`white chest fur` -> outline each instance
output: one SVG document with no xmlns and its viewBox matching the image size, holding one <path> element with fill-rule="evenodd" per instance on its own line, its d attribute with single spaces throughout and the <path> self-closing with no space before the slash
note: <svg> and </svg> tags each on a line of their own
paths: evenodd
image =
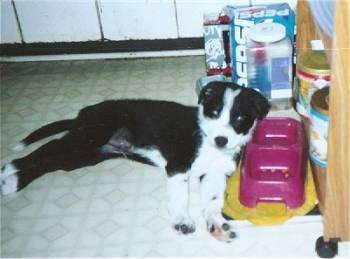
<svg viewBox="0 0 350 259">
<path fill-rule="evenodd" d="M 217 172 L 218 174 L 222 174 L 229 175 L 236 170 L 236 163 L 234 159 L 234 154 L 239 153 L 239 148 L 236 149 L 229 152 L 220 149 L 214 146 L 210 143 L 205 140 L 200 148 L 199 147 L 198 155 L 192 164 L 189 174 L 192 176 L 198 177 L 204 174 L 213 172 Z"/>
</svg>

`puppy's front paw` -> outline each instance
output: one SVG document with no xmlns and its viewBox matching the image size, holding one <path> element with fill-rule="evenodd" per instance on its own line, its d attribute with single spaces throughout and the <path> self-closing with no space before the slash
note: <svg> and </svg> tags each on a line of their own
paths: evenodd
<svg viewBox="0 0 350 259">
<path fill-rule="evenodd" d="M 212 236 L 221 241 L 229 242 L 233 241 L 233 240 L 236 236 L 235 232 L 232 231 L 232 226 L 230 225 L 230 221 L 226 220 L 221 214 L 215 214 L 211 215 L 209 219 L 207 221 L 207 228 L 209 232 L 210 232 Z"/>
<path fill-rule="evenodd" d="M 194 221 L 190 218 L 183 218 L 180 220 L 176 220 L 172 225 L 175 231 L 176 231 L 181 234 L 189 234 L 195 232 L 195 225 Z"/>
</svg>

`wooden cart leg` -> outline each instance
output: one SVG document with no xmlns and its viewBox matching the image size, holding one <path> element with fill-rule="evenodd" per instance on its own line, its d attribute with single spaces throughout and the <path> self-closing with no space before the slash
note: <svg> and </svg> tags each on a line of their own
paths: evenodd
<svg viewBox="0 0 350 259">
<path fill-rule="evenodd" d="M 331 83 L 329 105 L 329 122 L 327 171 L 323 175 L 325 180 L 323 184 L 319 184 L 319 196 L 321 202 L 324 222 L 324 235 L 317 240 L 316 245 L 316 251 L 319 256 L 326 258 L 332 257 L 337 254 L 337 243 L 340 241 L 350 241 L 350 176 L 349 172 L 350 164 L 350 75 L 350 28 L 348 25 L 350 22 L 350 1 L 335 1 L 334 23 L 332 44 L 326 44 L 326 52 L 331 61 Z M 306 0 L 298 0 L 297 11 L 297 25 L 298 29 L 297 46 L 297 50 L 299 55 L 307 49 L 310 39 L 317 39 L 317 32 Z"/>
<path fill-rule="evenodd" d="M 349 11 L 350 13 L 350 5 L 349 1 L 336 1 L 335 14 L 333 44 L 331 52 L 331 67 L 332 71 L 330 93 L 329 122 L 328 149 L 327 174 L 325 201 L 324 224 L 324 241 L 330 241 L 335 238 L 339 238 L 343 241 L 350 241 L 350 192 L 349 188 L 350 184 L 350 176 L 349 172 L 350 164 L 350 72 L 350 29 L 348 25 L 350 22 Z"/>
</svg>

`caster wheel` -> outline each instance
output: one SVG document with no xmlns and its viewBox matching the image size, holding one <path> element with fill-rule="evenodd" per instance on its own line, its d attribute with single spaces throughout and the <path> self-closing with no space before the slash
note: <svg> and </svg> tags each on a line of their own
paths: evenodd
<svg viewBox="0 0 350 259">
<path fill-rule="evenodd" d="M 338 252 L 338 244 L 337 240 L 330 240 L 329 242 L 325 242 L 323 238 L 323 236 L 322 236 L 318 238 L 316 242 L 316 246 L 315 249 L 319 257 L 324 258 L 333 258 Z"/>
</svg>

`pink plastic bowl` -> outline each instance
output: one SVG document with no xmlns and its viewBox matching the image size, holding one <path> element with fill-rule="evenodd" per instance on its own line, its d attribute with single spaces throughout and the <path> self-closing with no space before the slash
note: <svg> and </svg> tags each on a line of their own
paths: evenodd
<svg viewBox="0 0 350 259">
<path fill-rule="evenodd" d="M 251 208 L 256 207 L 258 202 L 284 202 L 288 208 L 296 208 L 302 205 L 305 199 L 304 194 L 304 184 L 306 172 L 306 164 L 303 131 L 301 123 L 291 118 L 273 117 L 268 117 L 258 123 L 252 139 L 247 145 L 244 154 L 242 162 L 239 198 L 241 203 L 245 206 Z"/>
</svg>

